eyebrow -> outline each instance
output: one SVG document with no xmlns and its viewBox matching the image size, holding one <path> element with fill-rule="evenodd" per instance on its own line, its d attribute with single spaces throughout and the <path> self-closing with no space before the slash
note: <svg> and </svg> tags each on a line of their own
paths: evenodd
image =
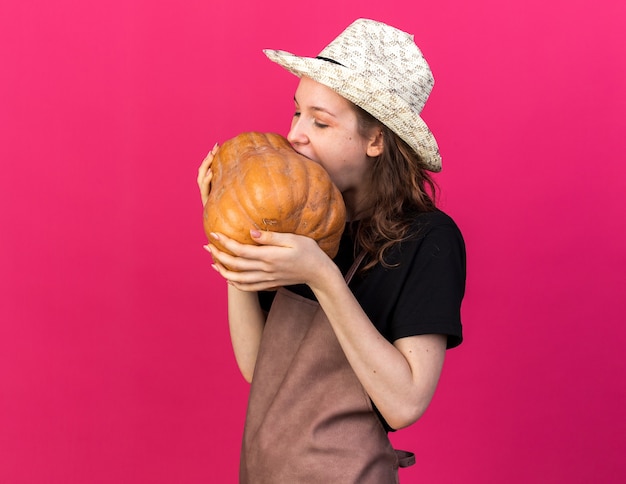
<svg viewBox="0 0 626 484">
<path fill-rule="evenodd" d="M 316 112 L 321 112 L 329 115 L 333 117 L 334 118 L 336 118 L 335 114 L 329 111 L 325 108 L 317 106 L 312 106 L 308 108 Z M 299 104 L 297 100 L 294 95 L 294 101 L 299 107 Z"/>
</svg>

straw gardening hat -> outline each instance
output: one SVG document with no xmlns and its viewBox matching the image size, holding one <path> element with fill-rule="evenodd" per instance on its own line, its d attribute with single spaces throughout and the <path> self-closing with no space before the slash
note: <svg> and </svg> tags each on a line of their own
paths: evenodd
<svg viewBox="0 0 626 484">
<path fill-rule="evenodd" d="M 265 49 L 268 58 L 299 77 L 306 76 L 328 87 L 368 112 L 392 130 L 412 148 L 424 161 L 430 171 L 437 172 L 441 171 L 441 159 L 436 140 L 420 115 L 433 87 L 434 79 L 429 66 L 416 44 L 412 35 L 380 22 L 367 19 L 358 19 L 350 25 L 315 58 L 298 56 L 284 51 Z"/>
</svg>

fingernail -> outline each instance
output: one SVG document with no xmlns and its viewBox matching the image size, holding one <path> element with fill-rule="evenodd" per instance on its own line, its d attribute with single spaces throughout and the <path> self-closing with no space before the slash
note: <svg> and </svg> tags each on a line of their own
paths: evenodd
<svg viewBox="0 0 626 484">
<path fill-rule="evenodd" d="M 250 232 L 252 238 L 257 238 L 261 237 L 261 232 L 255 229 L 251 229 Z"/>
<path fill-rule="evenodd" d="M 217 273 L 218 269 L 217 266 L 215 264 L 211 264 L 211 268 L 215 270 Z"/>
<path fill-rule="evenodd" d="M 203 247 L 207 252 L 212 253 L 211 250 L 211 249 L 210 245 L 206 244 L 208 245 L 204 245 Z"/>
<path fill-rule="evenodd" d="M 219 240 L 219 238 L 218 234 L 211 232 L 210 235 L 213 239 L 218 240 Z"/>
</svg>

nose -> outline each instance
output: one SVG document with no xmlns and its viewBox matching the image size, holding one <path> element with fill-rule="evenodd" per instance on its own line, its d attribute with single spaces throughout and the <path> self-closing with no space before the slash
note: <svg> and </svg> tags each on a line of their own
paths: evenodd
<svg viewBox="0 0 626 484">
<path fill-rule="evenodd" d="M 300 121 L 301 117 L 295 115 L 292 121 L 291 128 L 287 136 L 288 141 L 295 147 L 300 146 L 308 142 L 308 138 L 304 129 L 303 125 Z"/>
</svg>

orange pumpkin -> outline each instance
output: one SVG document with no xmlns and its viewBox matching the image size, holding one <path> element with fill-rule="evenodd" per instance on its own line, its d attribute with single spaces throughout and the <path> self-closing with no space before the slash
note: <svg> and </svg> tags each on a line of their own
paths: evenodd
<svg viewBox="0 0 626 484">
<path fill-rule="evenodd" d="M 221 233 L 242 243 L 255 244 L 250 234 L 250 229 L 306 235 L 317 241 L 319 245 L 331 258 L 336 255 L 345 223 L 345 207 L 341 193 L 334 185 L 327 173 L 320 165 L 296 152 L 285 138 L 277 134 L 269 133 L 247 132 L 226 141 L 218 150 L 211 166 L 213 173 L 209 196 L 204 208 L 204 230 L 208 237 L 211 232 Z M 224 250 L 217 241 L 211 240 L 218 248 Z"/>
</svg>

